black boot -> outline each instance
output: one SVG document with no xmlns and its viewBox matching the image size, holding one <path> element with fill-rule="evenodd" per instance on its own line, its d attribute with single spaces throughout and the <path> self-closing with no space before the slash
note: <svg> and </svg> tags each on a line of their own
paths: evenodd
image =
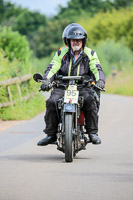
<svg viewBox="0 0 133 200">
<path fill-rule="evenodd" d="M 49 144 L 55 144 L 57 138 L 55 137 L 57 136 L 48 136 L 47 134 L 47 136 L 38 142 L 37 145 L 41 146 L 45 146 Z"/>
<path fill-rule="evenodd" d="M 98 136 L 97 134 L 89 134 L 90 139 L 93 144 L 101 144 L 101 140 Z"/>
</svg>

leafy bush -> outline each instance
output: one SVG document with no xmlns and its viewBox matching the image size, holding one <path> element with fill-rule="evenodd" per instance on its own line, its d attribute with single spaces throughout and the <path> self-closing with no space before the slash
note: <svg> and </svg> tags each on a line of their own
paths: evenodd
<svg viewBox="0 0 133 200">
<path fill-rule="evenodd" d="M 12 61 L 16 58 L 17 60 L 22 61 L 26 63 L 27 63 L 31 54 L 31 52 L 29 48 L 29 44 L 25 36 L 20 35 L 18 32 L 13 32 L 11 28 L 4 27 L 0 27 L 0 48 L 5 52 L 5 56 L 11 61 Z"/>
<path fill-rule="evenodd" d="M 4 27 L 0 27 L 0 72 L 1 80 L 4 80 L 18 76 L 21 76 L 26 74 L 30 72 L 31 70 L 30 62 L 29 61 L 31 53 L 30 49 L 29 48 L 29 44 L 26 38 L 18 33 L 19 32 L 15 32 L 10 28 Z"/>
<path fill-rule="evenodd" d="M 30 72 L 31 68 L 30 70 L 30 65 L 27 63 L 22 62 L 24 61 L 20 61 L 17 59 L 13 59 L 13 61 L 10 61 L 6 55 L 6 53 L 2 50 L 4 49 L 0 49 L 0 81 L 19 76 L 21 76 Z"/>
</svg>

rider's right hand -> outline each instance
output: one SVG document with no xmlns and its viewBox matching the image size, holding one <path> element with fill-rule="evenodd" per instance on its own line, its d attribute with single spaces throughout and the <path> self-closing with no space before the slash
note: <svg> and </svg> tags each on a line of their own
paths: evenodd
<svg viewBox="0 0 133 200">
<path fill-rule="evenodd" d="M 49 91 L 50 90 L 52 86 L 50 80 L 44 80 L 41 86 L 40 87 L 41 90 L 44 91 Z"/>
</svg>

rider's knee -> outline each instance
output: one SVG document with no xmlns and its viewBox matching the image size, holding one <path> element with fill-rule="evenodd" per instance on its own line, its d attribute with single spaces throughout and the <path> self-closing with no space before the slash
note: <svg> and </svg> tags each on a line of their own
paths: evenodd
<svg viewBox="0 0 133 200">
<path fill-rule="evenodd" d="M 84 101 L 84 106 L 83 107 L 85 111 L 95 110 L 96 109 L 97 111 L 97 105 L 95 100 L 92 96 L 88 96 Z"/>
<path fill-rule="evenodd" d="M 55 101 L 51 98 L 49 98 L 46 102 L 46 108 L 50 110 L 55 110 L 56 109 L 56 105 Z"/>
</svg>

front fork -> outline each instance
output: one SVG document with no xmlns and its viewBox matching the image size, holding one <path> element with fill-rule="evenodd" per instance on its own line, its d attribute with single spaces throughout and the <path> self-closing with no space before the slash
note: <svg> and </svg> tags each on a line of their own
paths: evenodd
<svg viewBox="0 0 133 200">
<path fill-rule="evenodd" d="M 63 151 L 64 153 L 65 149 L 65 136 L 64 138 L 65 134 L 65 113 L 69 113 L 67 112 L 74 114 L 74 126 L 72 131 L 73 137 L 74 139 L 75 132 L 77 135 L 77 120 L 76 122 L 77 116 L 77 106 L 76 104 L 66 103 L 64 105 L 62 101 L 62 104 L 60 100 L 58 104 L 58 109 L 62 110 L 61 111 L 61 121 L 58 126 L 57 141 L 57 147 L 58 145 L 57 149 Z"/>
</svg>

